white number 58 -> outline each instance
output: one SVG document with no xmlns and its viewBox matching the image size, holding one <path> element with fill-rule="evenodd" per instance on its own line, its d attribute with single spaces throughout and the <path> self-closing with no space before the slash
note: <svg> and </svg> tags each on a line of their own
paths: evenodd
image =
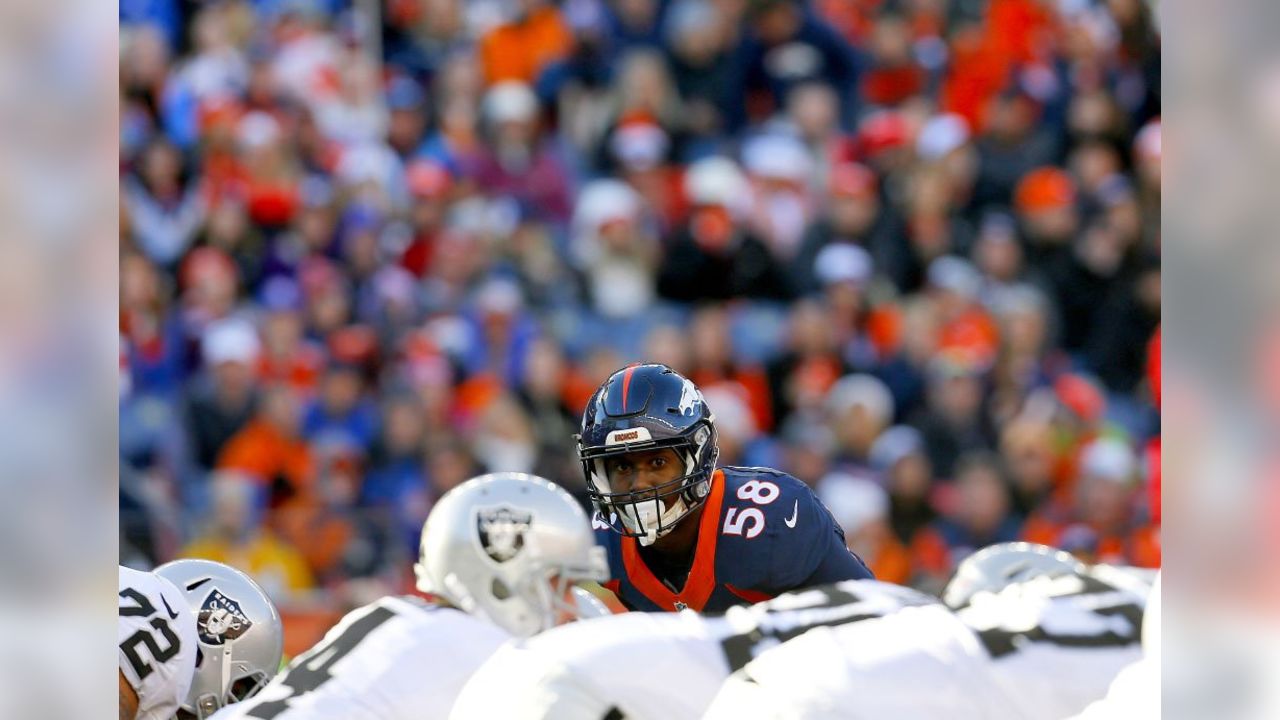
<svg viewBox="0 0 1280 720">
<path fill-rule="evenodd" d="M 762 532 L 765 524 L 764 514 L 760 509 L 756 508 L 741 509 L 737 508 L 730 508 L 727 512 L 723 529 L 723 535 L 742 535 L 749 539 L 756 537 Z"/>
</svg>

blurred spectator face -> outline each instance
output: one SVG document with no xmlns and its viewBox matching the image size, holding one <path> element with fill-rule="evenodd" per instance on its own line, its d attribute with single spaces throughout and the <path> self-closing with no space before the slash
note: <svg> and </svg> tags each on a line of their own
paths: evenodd
<svg viewBox="0 0 1280 720">
<path fill-rule="evenodd" d="M 1047 307 L 1038 296 L 1015 300 L 1001 312 L 1001 338 L 1010 354 L 1038 357 L 1047 343 L 1048 327 Z"/>
<path fill-rule="evenodd" d="M 426 124 L 424 111 L 417 107 L 396 107 L 391 110 L 388 121 L 387 140 L 392 147 L 402 152 L 411 152 L 421 141 Z"/>
<path fill-rule="evenodd" d="M 1029 102 L 1021 98 L 1009 96 L 996 96 L 989 103 L 986 110 L 986 133 L 995 140 L 1005 143 L 1015 143 L 1024 139 L 1033 126 L 1034 114 Z"/>
<path fill-rule="evenodd" d="M 838 233 L 859 238 L 871 228 L 880 210 L 880 206 L 874 173 L 863 165 L 851 165 L 833 167 L 830 179 L 830 195 L 829 218 L 834 230 Z"/>
<path fill-rule="evenodd" d="M 433 488 L 439 496 L 459 485 L 476 474 L 477 470 L 475 463 L 470 454 L 461 445 L 443 445 L 432 451 L 428 461 L 428 474 Z"/>
<path fill-rule="evenodd" d="M 400 400 L 390 403 L 385 411 L 383 436 L 389 454 L 401 457 L 417 455 L 421 445 L 423 429 L 422 415 L 416 404 L 410 401 Z"/>
<path fill-rule="evenodd" d="M 299 236 L 307 248 L 313 252 L 320 252 L 326 249 L 333 241 L 336 221 L 335 214 L 331 206 L 326 203 L 311 205 L 304 205 L 296 220 L 296 229 Z"/>
<path fill-rule="evenodd" d="M 210 245 L 217 247 L 229 253 L 235 251 L 244 239 L 249 229 L 249 218 L 243 203 L 235 200 L 227 200 L 216 205 L 211 211 L 207 221 L 206 231 Z"/>
<path fill-rule="evenodd" d="M 893 399 L 887 387 L 879 380 L 867 375 L 849 375 L 837 382 L 827 396 L 830 424 L 838 445 L 845 450 L 860 458 L 868 457 L 873 443 L 889 425 L 893 416 Z"/>
<path fill-rule="evenodd" d="M 634 51 L 624 59 L 618 84 L 623 113 L 634 112 L 644 112 L 655 118 L 660 118 L 673 97 L 674 90 L 661 55 L 651 51 Z"/>
<path fill-rule="evenodd" d="M 923 367 L 937 350 L 941 325 L 941 319 L 935 305 L 921 298 L 906 304 L 904 309 L 903 350 L 908 359 L 918 367 Z"/>
<path fill-rule="evenodd" d="M 884 66 L 899 66 L 913 63 L 910 27 L 901 15 L 883 15 L 876 20 L 873 28 L 870 45 L 870 51 L 877 63 Z"/>
<path fill-rule="evenodd" d="M 201 248 L 188 255 L 184 263 L 184 274 L 188 282 L 184 297 L 189 306 L 199 315 L 206 319 L 214 319 L 226 316 L 234 306 L 237 286 L 237 271 L 235 265 L 220 251 L 209 248 Z"/>
<path fill-rule="evenodd" d="M 271 357 L 284 359 L 291 357 L 295 354 L 302 338 L 303 327 L 300 315 L 296 312 L 289 310 L 279 310 L 268 314 L 263 325 L 263 343 L 266 353 Z"/>
<path fill-rule="evenodd" d="M 1030 495 L 1037 495 L 1048 490 L 1052 485 L 1054 458 L 1051 431 L 1048 425 L 1027 419 L 1016 419 L 1007 426 L 1001 436 L 1000 451 L 1014 485 L 1021 491 Z"/>
<path fill-rule="evenodd" d="M 728 315 L 721 306 L 709 306 L 698 311 L 692 319 L 689 329 L 694 365 L 700 367 L 718 368 L 729 363 L 732 347 Z"/>
<path fill-rule="evenodd" d="M 690 365 L 690 355 L 685 334 L 680 328 L 670 325 L 661 325 L 656 327 L 650 332 L 645 341 L 643 354 L 645 362 L 650 362 L 664 364 L 682 373 L 687 373 L 691 370 Z"/>
<path fill-rule="evenodd" d="M 1161 186 L 1160 176 L 1161 172 L 1161 126 L 1158 119 L 1144 127 L 1135 140 L 1134 147 L 1134 154 L 1139 181 L 1144 187 L 1159 191 Z"/>
<path fill-rule="evenodd" d="M 279 385 L 268 388 L 264 395 L 261 408 L 262 415 L 266 422 L 286 437 L 291 438 L 297 437 L 299 429 L 300 417 L 300 408 L 295 391 L 285 386 Z"/>
<path fill-rule="evenodd" d="M 958 427 L 969 426 L 976 422 L 981 408 L 983 393 L 981 379 L 977 373 L 959 368 L 935 369 L 930 380 L 930 403 L 934 410 L 948 423 Z"/>
<path fill-rule="evenodd" d="M 793 90 L 787 98 L 787 112 L 806 142 L 815 143 L 829 138 L 838 131 L 838 99 L 832 87 L 822 83 L 808 83 Z"/>
<path fill-rule="evenodd" d="M 1068 110 L 1068 128 L 1072 135 L 1079 138 L 1104 138 L 1115 134 L 1117 112 L 1114 103 L 1105 91 L 1100 90 L 1092 92 L 1079 92 L 1075 94 Z"/>
<path fill-rule="evenodd" d="M 1105 277 L 1109 277 L 1115 274 L 1123 261 L 1126 247 L 1123 238 L 1107 222 L 1099 221 L 1091 224 L 1080 239 L 1077 248 L 1077 255 L 1083 264 L 1094 274 Z"/>
<path fill-rule="evenodd" d="M 358 372 L 350 367 L 340 365 L 332 367 L 323 380 L 321 390 L 321 400 L 327 412 L 334 416 L 342 416 L 350 412 L 358 402 L 363 389 L 363 383 Z"/>
<path fill-rule="evenodd" d="M 974 252 L 976 265 L 983 275 L 1000 282 L 1013 282 L 1020 276 L 1023 264 L 1023 252 L 1021 246 L 1011 232 L 1001 231 L 984 231 L 978 238 Z"/>
<path fill-rule="evenodd" d="M 646 29 L 652 26 L 656 19 L 657 5 L 656 0 L 615 0 L 612 4 L 620 20 L 628 27 L 636 29 Z"/>
<path fill-rule="evenodd" d="M 979 533 L 985 533 L 994 530 L 1004 519 L 1009 511 L 1010 501 L 1008 491 L 998 471 L 987 463 L 978 463 L 962 469 L 956 479 L 958 518 L 967 527 Z"/>
<path fill-rule="evenodd" d="M 801 356 L 823 355 L 832 351 L 835 347 L 835 337 L 830 328 L 830 318 L 819 303 L 808 301 L 796 303 L 792 310 L 789 323 L 789 345 L 791 350 Z"/>
<path fill-rule="evenodd" d="M 1131 518 L 1134 489 L 1131 477 L 1121 477 L 1109 474 L 1085 472 L 1079 480 L 1080 515 L 1082 520 L 1099 529 L 1105 530 L 1123 527 Z"/>
<path fill-rule="evenodd" d="M 250 520 L 254 517 L 253 498 L 254 489 L 249 480 L 238 473 L 222 471 L 212 473 L 210 482 L 211 504 L 211 533 L 231 541 L 242 541 L 249 528 Z"/>
<path fill-rule="evenodd" d="M 771 46 L 783 43 L 791 39 L 799 30 L 802 20 L 802 10 L 790 0 L 770 0 L 764 4 L 763 8 L 755 12 L 753 19 L 753 26 L 756 32 L 764 43 Z"/>
<path fill-rule="evenodd" d="M 525 366 L 524 389 L 535 399 L 558 401 L 567 369 L 565 358 L 557 343 L 546 339 L 538 339 L 530 350 Z"/>
<path fill-rule="evenodd" d="M 896 498 L 915 500 L 924 500 L 928 494 L 932 481 L 932 468 L 926 456 L 920 452 L 915 452 L 905 456 L 896 462 L 889 470 L 889 491 Z"/>
<path fill-rule="evenodd" d="M 122 308 L 141 311 L 150 309 L 160 302 L 160 280 L 155 268 L 144 256 L 130 252 L 121 259 L 120 294 Z"/>
<path fill-rule="evenodd" d="M 475 454 L 488 472 L 510 471 L 515 472 L 531 472 L 537 459 L 536 437 L 531 420 L 520 405 L 510 395 L 502 395 L 492 401 L 483 412 L 473 437 L 472 444 Z"/>
<path fill-rule="evenodd" d="M 1090 141 L 1082 144 L 1073 151 L 1068 159 L 1068 164 L 1074 176 L 1080 179 L 1081 185 L 1085 192 L 1096 193 L 1105 181 L 1113 176 L 1121 170 L 1120 159 L 1114 148 L 1109 144 L 1099 141 Z"/>
<path fill-rule="evenodd" d="M 168 74 L 170 66 L 170 55 L 167 42 L 159 28 L 153 25 L 143 25 L 129 30 L 126 42 L 122 43 L 121 71 L 121 84 L 123 88 L 135 91 L 145 91 L 158 90 Z"/>
<path fill-rule="evenodd" d="M 160 140 L 149 145 L 144 154 L 141 167 L 141 178 L 152 194 L 159 196 L 171 195 L 179 190 L 179 178 L 181 167 L 181 157 L 177 148 L 167 141 Z"/>
<path fill-rule="evenodd" d="M 685 0 L 672 8 L 671 15 L 680 15 L 676 28 L 672 30 L 671 46 L 673 52 L 680 60 L 695 67 L 707 65 L 715 59 L 724 48 L 725 34 L 720 13 L 712 4 L 703 0 Z M 682 6 L 690 8 L 686 11 Z"/>
</svg>

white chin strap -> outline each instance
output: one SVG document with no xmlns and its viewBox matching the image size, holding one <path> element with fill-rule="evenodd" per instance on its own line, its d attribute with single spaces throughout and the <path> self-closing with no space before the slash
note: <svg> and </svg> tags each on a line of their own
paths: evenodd
<svg viewBox="0 0 1280 720">
<path fill-rule="evenodd" d="M 632 530 L 645 533 L 637 538 L 642 547 L 652 545 L 657 539 L 674 528 L 674 523 L 687 509 L 683 497 L 678 496 L 673 504 L 663 512 L 657 511 L 661 504 L 661 500 L 656 499 L 635 505 L 635 518 L 638 525 Z"/>
</svg>

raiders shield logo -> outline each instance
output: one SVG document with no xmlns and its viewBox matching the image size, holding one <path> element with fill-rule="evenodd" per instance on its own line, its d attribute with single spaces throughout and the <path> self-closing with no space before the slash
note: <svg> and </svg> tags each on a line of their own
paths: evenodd
<svg viewBox="0 0 1280 720">
<path fill-rule="evenodd" d="M 477 527 L 480 543 L 490 558 L 499 563 L 505 562 L 516 556 L 524 546 L 524 534 L 530 527 L 532 520 L 532 512 L 514 509 L 508 506 L 500 506 L 492 508 L 480 508 L 477 517 Z"/>
<path fill-rule="evenodd" d="M 213 589 L 203 602 L 197 615 L 197 630 L 201 642 L 213 645 L 222 645 L 228 641 L 232 641 L 242 636 L 252 625 L 251 621 L 246 617 L 237 601 Z"/>
</svg>

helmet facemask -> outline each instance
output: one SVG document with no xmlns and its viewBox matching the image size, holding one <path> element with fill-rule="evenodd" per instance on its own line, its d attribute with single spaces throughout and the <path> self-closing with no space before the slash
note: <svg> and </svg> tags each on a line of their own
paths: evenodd
<svg viewBox="0 0 1280 720">
<path fill-rule="evenodd" d="M 625 536 L 636 538 L 642 546 L 651 545 L 672 530 L 704 501 L 710 492 L 710 483 L 717 453 L 713 427 L 709 422 L 698 427 L 689 438 L 681 437 L 668 440 L 624 444 L 602 448 L 580 448 L 584 472 L 589 479 L 588 494 L 603 520 L 615 531 Z M 606 468 L 607 458 L 664 448 L 672 448 L 683 462 L 685 472 L 681 476 L 651 488 L 618 492 L 612 491 Z"/>
</svg>

